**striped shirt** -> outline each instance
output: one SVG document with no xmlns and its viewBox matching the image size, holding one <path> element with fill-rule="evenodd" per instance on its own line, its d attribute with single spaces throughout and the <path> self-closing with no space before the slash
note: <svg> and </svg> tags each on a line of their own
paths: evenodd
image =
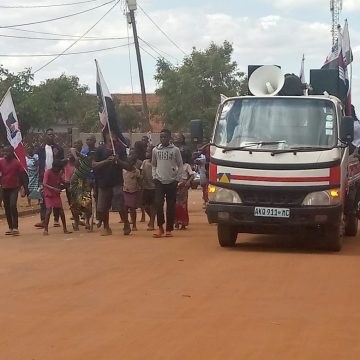
<svg viewBox="0 0 360 360">
<path fill-rule="evenodd" d="M 92 170 L 92 163 L 91 158 L 85 155 L 81 154 L 79 156 L 79 164 L 77 168 L 75 170 L 71 180 L 74 181 L 80 180 L 78 179 L 84 180 L 88 177 Z"/>
</svg>

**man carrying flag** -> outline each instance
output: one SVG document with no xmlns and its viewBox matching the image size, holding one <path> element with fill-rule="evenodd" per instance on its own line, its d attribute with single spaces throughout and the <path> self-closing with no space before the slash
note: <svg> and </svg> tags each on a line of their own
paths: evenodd
<svg viewBox="0 0 360 360">
<path fill-rule="evenodd" d="M 18 224 L 18 218 L 17 203 L 19 188 L 23 187 L 25 194 L 28 194 L 28 178 L 26 172 L 26 163 L 24 149 L 22 139 L 14 106 L 9 89 L 0 104 L 0 124 L 3 137 L 9 142 L 4 148 L 4 157 L 0 161 L 0 172 L 2 173 L 1 184 L 3 192 L 3 199 L 6 217 L 9 229 L 5 234 L 8 235 L 19 235 Z"/>
<path fill-rule="evenodd" d="M 104 229 L 101 235 L 105 236 L 113 234 L 109 224 L 109 210 L 120 212 L 119 213 L 124 225 L 123 231 L 125 235 L 129 235 L 131 231 L 124 202 L 123 185 L 123 169 L 132 170 L 127 160 L 125 141 L 117 122 L 115 108 L 109 91 L 103 78 L 97 62 L 96 61 L 97 75 L 97 92 L 99 104 L 99 115 L 103 130 L 104 140 L 104 145 L 98 147 L 95 153 L 95 160 L 93 164 L 98 189 L 97 210 L 99 225 L 103 224 Z"/>
</svg>

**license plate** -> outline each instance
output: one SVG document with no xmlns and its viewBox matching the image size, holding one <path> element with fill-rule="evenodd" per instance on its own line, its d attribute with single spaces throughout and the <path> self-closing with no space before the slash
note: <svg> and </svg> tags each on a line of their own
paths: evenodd
<svg viewBox="0 0 360 360">
<path fill-rule="evenodd" d="M 290 216 L 290 209 L 283 208 L 279 208 L 259 207 L 255 207 L 254 214 L 255 216 L 260 217 L 268 217 L 285 218 L 289 218 Z"/>
</svg>

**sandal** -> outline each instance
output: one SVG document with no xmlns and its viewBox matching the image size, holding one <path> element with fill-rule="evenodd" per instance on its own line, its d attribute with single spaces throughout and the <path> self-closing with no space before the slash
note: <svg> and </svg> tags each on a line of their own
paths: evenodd
<svg viewBox="0 0 360 360">
<path fill-rule="evenodd" d="M 153 234 L 153 238 L 160 238 L 164 236 L 164 232 L 160 230 L 157 231 L 157 232 Z"/>
<path fill-rule="evenodd" d="M 112 231 L 109 227 L 109 229 L 103 229 L 101 233 L 100 232 L 100 236 L 108 236 L 112 235 Z"/>
<path fill-rule="evenodd" d="M 167 231 L 169 232 L 166 232 L 165 237 L 169 237 L 167 238 L 173 237 L 173 235 L 171 231 Z"/>
</svg>

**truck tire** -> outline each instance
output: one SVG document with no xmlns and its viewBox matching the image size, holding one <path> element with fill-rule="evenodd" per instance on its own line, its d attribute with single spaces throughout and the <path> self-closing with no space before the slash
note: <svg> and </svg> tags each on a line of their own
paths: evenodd
<svg viewBox="0 0 360 360">
<path fill-rule="evenodd" d="M 342 223 L 340 223 L 341 224 L 327 226 L 328 227 L 325 232 L 325 246 L 326 250 L 332 251 L 336 252 L 341 250 L 342 246 L 343 239 L 344 227 Z"/>
<path fill-rule="evenodd" d="M 345 234 L 348 236 L 355 236 L 357 235 L 358 227 L 358 217 L 355 215 L 357 214 L 346 215 L 345 226 Z"/>
<path fill-rule="evenodd" d="M 221 247 L 234 247 L 237 239 L 237 235 L 238 233 L 236 227 L 229 225 L 222 224 L 218 224 L 217 227 L 218 240 Z"/>
</svg>

